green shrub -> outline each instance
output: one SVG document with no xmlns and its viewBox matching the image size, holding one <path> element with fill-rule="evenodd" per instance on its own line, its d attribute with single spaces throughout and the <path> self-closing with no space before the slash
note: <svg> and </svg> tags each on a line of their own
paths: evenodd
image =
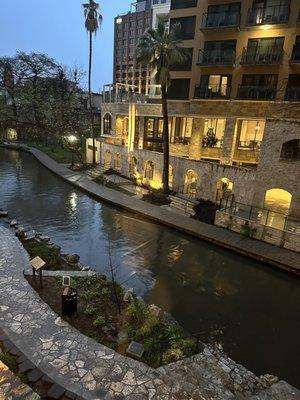
<svg viewBox="0 0 300 400">
<path fill-rule="evenodd" d="M 87 290 L 83 292 L 81 296 L 82 296 L 83 299 L 87 301 L 91 301 L 92 300 L 98 296 L 98 293 L 95 291 L 91 290 Z"/>
<path fill-rule="evenodd" d="M 4 352 L 5 353 L 0 353 L 0 361 L 2 361 L 10 370 L 14 372 L 16 368 L 16 362 L 13 356 L 8 353 Z"/>
<path fill-rule="evenodd" d="M 17 375 L 19 379 L 20 379 L 22 383 L 27 384 L 29 382 L 28 375 L 27 377 L 26 373 L 18 373 Z"/>
<path fill-rule="evenodd" d="M 57 270 L 61 268 L 62 262 L 59 251 L 55 248 L 49 247 L 46 243 L 28 242 L 25 245 L 26 249 L 28 252 L 31 258 L 38 256 L 43 259 L 46 263 L 46 268 L 49 269 L 53 270 Z"/>
<path fill-rule="evenodd" d="M 190 338 L 182 338 L 173 342 L 171 347 L 174 349 L 179 349 L 181 350 L 183 355 L 186 357 L 193 356 L 191 355 L 195 354 L 196 346 L 196 342 L 194 339 Z"/>
<path fill-rule="evenodd" d="M 244 225 L 241 226 L 241 231 L 242 236 L 250 238 L 253 238 L 256 231 L 256 229 L 255 227 L 251 227 L 249 221 L 245 221 Z"/>
<path fill-rule="evenodd" d="M 104 316 L 98 316 L 93 322 L 93 326 L 98 327 L 99 327 L 105 324 L 106 322 L 106 320 Z"/>
<path fill-rule="evenodd" d="M 126 316 L 128 317 L 130 323 L 135 325 L 142 322 L 144 319 L 147 313 L 148 308 L 147 307 L 145 303 L 138 300 L 136 300 L 128 305 L 126 312 Z"/>
<path fill-rule="evenodd" d="M 162 360 L 163 364 L 167 364 L 173 362 L 175 362 L 183 358 L 184 355 L 181 349 L 179 348 L 170 348 L 164 352 L 162 358 Z"/>
<path fill-rule="evenodd" d="M 92 305 L 88 304 L 85 309 L 84 312 L 84 314 L 91 316 L 91 315 L 95 314 L 95 309 Z"/>
</svg>

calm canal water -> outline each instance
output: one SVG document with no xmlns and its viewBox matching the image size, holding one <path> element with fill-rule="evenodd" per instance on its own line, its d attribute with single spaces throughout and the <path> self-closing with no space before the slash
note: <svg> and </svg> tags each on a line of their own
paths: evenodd
<svg viewBox="0 0 300 400">
<path fill-rule="evenodd" d="M 159 225 L 152 223 L 132 214 L 96 201 L 59 179 L 39 164 L 31 155 L 9 150 L 0 149 L 0 207 L 8 210 L 11 217 L 17 218 L 22 225 L 48 235 L 67 252 L 80 254 L 81 261 L 107 274 L 109 240 L 119 283 L 127 281 L 126 285 L 134 287 L 135 292 L 169 312 L 191 333 L 201 333 L 201 340 L 205 342 L 220 342 L 228 355 L 257 374 L 272 373 L 300 388 L 299 368 L 300 352 L 300 320 L 299 316 L 300 290 L 298 279 L 248 259 Z M 21 160 L 21 168 L 17 168 L 17 160 Z"/>
</svg>

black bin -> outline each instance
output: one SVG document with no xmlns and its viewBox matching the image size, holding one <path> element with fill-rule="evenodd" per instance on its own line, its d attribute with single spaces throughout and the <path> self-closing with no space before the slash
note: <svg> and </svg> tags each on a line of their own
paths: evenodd
<svg viewBox="0 0 300 400">
<path fill-rule="evenodd" d="M 62 315 L 66 316 L 70 316 L 74 315 L 77 311 L 77 290 L 73 288 L 69 287 L 66 287 L 63 292 L 62 297 Z"/>
</svg>

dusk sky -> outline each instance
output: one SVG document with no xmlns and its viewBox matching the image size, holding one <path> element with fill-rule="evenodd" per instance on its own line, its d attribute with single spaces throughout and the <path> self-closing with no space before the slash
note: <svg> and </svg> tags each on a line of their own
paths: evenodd
<svg viewBox="0 0 300 400">
<path fill-rule="evenodd" d="M 1 2 L 0 25 L 0 56 L 13 56 L 16 51 L 37 52 L 44 52 L 63 64 L 71 67 L 75 65 L 87 70 L 88 60 L 88 36 L 85 30 L 82 4 L 86 0 L 30 0 L 17 0 L 15 6 L 12 6 L 11 1 Z M 94 41 L 93 80 L 93 90 L 98 91 L 104 83 L 110 83 L 112 79 L 113 31 L 113 17 L 129 10 L 131 1 L 127 0 L 99 0 L 103 17 L 103 24 Z"/>
</svg>

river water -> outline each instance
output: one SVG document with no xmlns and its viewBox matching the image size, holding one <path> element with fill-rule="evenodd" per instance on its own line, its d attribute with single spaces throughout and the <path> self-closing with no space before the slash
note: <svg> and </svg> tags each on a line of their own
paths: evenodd
<svg viewBox="0 0 300 400">
<path fill-rule="evenodd" d="M 16 218 L 22 225 L 47 235 L 66 252 L 79 254 L 82 262 L 108 275 L 108 253 L 110 248 L 118 281 L 134 288 L 136 293 L 172 314 L 185 329 L 192 333 L 199 333 L 202 342 L 219 342 L 229 356 L 257 374 L 272 373 L 300 388 L 300 345 L 300 320 L 299 316 L 300 294 L 299 280 L 295 277 L 272 269 L 264 265 L 163 226 L 148 221 L 138 216 L 96 201 L 63 181 L 44 168 L 31 155 L 10 150 L 0 149 L 0 207 L 9 211 L 10 218 Z"/>
</svg>

